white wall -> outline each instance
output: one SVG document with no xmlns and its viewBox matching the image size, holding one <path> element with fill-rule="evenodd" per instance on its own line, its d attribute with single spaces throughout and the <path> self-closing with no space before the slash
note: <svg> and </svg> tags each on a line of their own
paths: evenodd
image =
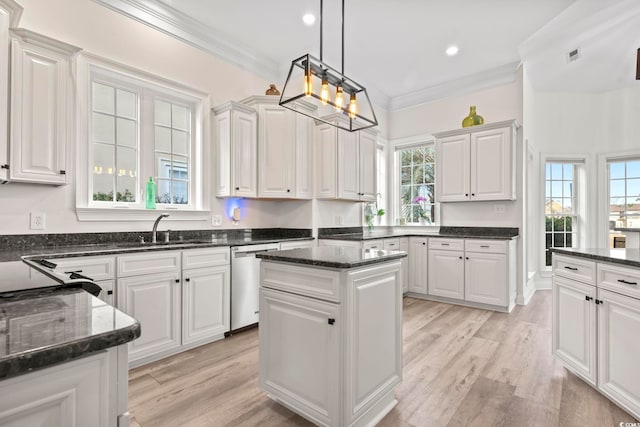
<svg viewBox="0 0 640 427">
<path fill-rule="evenodd" d="M 169 79 L 210 94 L 212 107 L 230 100 L 239 100 L 251 95 L 263 94 L 270 82 L 227 62 L 108 9 L 90 0 L 18 0 L 24 8 L 20 26 L 80 47 L 85 51 Z M 75 209 L 75 187 L 76 171 L 69 167 L 70 185 L 59 187 L 19 184 L 14 183 L 0 187 L 0 234 L 42 233 L 29 229 L 29 211 L 46 213 L 46 233 L 76 232 L 125 231 L 148 230 L 151 224 L 146 222 L 82 222 L 77 220 Z M 244 200 L 243 220 L 237 226 L 242 228 L 279 227 L 309 228 L 313 217 L 318 217 L 317 226 L 326 227 L 335 226 L 335 215 L 343 216 L 343 225 L 361 225 L 361 207 L 359 203 L 298 201 L 294 202 L 276 201 Z M 212 214 L 223 215 L 222 229 L 234 227 L 224 213 L 224 201 L 211 196 L 213 185 L 209 178 L 205 206 L 210 206 Z M 211 221 L 174 221 L 165 220 L 171 229 L 190 229 L 211 228 Z M 380 135 L 387 136 L 388 112 L 377 108 Z M 206 159 L 205 170 L 210 170 L 214 159 Z M 215 135 L 213 119 L 211 133 Z M 283 82 L 275 82 L 281 87 Z"/>
</svg>

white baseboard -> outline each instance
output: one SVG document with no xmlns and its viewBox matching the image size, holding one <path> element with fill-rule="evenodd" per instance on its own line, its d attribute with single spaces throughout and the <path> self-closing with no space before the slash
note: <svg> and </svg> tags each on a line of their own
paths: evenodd
<svg viewBox="0 0 640 427">
<path fill-rule="evenodd" d="M 550 277 L 539 277 L 539 275 L 536 281 L 536 289 L 539 290 L 548 290 L 552 289 L 552 278 Z"/>
</svg>

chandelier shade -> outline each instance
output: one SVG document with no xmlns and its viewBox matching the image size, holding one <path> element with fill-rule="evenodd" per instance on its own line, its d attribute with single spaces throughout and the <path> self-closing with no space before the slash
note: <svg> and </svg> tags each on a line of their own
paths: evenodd
<svg viewBox="0 0 640 427">
<path fill-rule="evenodd" d="M 320 60 L 308 53 L 292 61 L 281 95 L 279 104 L 286 108 L 313 118 L 318 122 L 326 123 L 351 132 L 373 127 L 378 125 L 374 110 L 365 87 L 347 77 L 344 73 L 344 0 L 342 0 L 342 64 L 340 72 L 323 62 L 323 0 L 320 0 Z M 312 103 L 315 108 L 310 111 L 307 106 Z"/>
<path fill-rule="evenodd" d="M 294 60 L 291 65 L 280 99 L 280 105 L 284 107 L 308 116 L 319 122 L 327 123 L 352 132 L 372 127 L 378 125 L 374 110 L 365 87 L 364 87 L 308 53 Z M 311 111 L 308 107 L 310 102 L 316 108 Z M 344 119 L 335 121 L 337 115 Z"/>
</svg>

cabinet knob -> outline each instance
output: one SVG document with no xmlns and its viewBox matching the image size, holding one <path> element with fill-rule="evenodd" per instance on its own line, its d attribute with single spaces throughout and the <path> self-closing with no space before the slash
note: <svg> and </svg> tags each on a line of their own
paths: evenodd
<svg viewBox="0 0 640 427">
<path fill-rule="evenodd" d="M 471 193 L 471 196 L 475 196 L 475 193 Z"/>
<path fill-rule="evenodd" d="M 66 171 L 64 170 L 60 170 L 59 173 L 61 175 L 66 175 Z"/>
<path fill-rule="evenodd" d="M 470 195 L 467 193 L 465 193 L 465 196 L 467 197 Z"/>
<path fill-rule="evenodd" d="M 7 170 L 9 169 L 9 165 L 8 164 L 4 164 L 0 166 L 1 169 L 7 169 Z"/>
<path fill-rule="evenodd" d="M 585 296 L 585 300 L 588 301 L 594 300 L 593 299 L 593 297 L 587 296 Z"/>
<path fill-rule="evenodd" d="M 287 193 L 290 193 L 291 190 L 289 189 L 287 189 Z"/>
<path fill-rule="evenodd" d="M 469 260 L 469 257 L 465 257 L 466 260 Z"/>
<path fill-rule="evenodd" d="M 235 187 L 235 190 L 238 191 L 241 189 L 239 187 Z"/>
<path fill-rule="evenodd" d="M 185 280 L 186 282 L 190 282 L 190 278 L 186 278 Z"/>
<path fill-rule="evenodd" d="M 460 256 L 459 259 L 462 260 L 463 258 L 464 257 Z"/>
<path fill-rule="evenodd" d="M 595 299 L 595 303 L 598 305 L 603 304 L 603 301 L 601 300 Z"/>
<path fill-rule="evenodd" d="M 107 293 L 107 295 L 112 295 L 113 294 L 113 290 L 108 290 Z"/>
<path fill-rule="evenodd" d="M 426 245 L 426 242 L 422 242 L 422 245 Z"/>
<path fill-rule="evenodd" d="M 335 321 L 335 319 L 333 318 L 329 318 L 328 320 L 328 324 L 330 325 L 334 325 Z"/>
<path fill-rule="evenodd" d="M 180 279 L 175 279 L 175 283 L 179 283 L 180 281 Z"/>
</svg>

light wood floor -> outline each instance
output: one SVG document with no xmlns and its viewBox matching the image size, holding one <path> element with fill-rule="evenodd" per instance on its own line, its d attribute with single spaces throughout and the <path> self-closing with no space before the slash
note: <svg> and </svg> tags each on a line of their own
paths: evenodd
<svg viewBox="0 0 640 427">
<path fill-rule="evenodd" d="M 378 425 L 386 426 L 617 426 L 622 422 L 635 422 L 633 418 L 561 366 L 551 355 L 551 291 L 539 291 L 527 307 L 517 306 L 510 315 L 409 298 L 404 299 L 404 379 L 395 392 L 399 403 Z M 258 333 L 254 329 L 137 369 L 130 372 L 129 406 L 134 426 L 149 427 L 176 426 L 306 426 L 310 423 L 270 400 L 258 387 Z"/>
</svg>

